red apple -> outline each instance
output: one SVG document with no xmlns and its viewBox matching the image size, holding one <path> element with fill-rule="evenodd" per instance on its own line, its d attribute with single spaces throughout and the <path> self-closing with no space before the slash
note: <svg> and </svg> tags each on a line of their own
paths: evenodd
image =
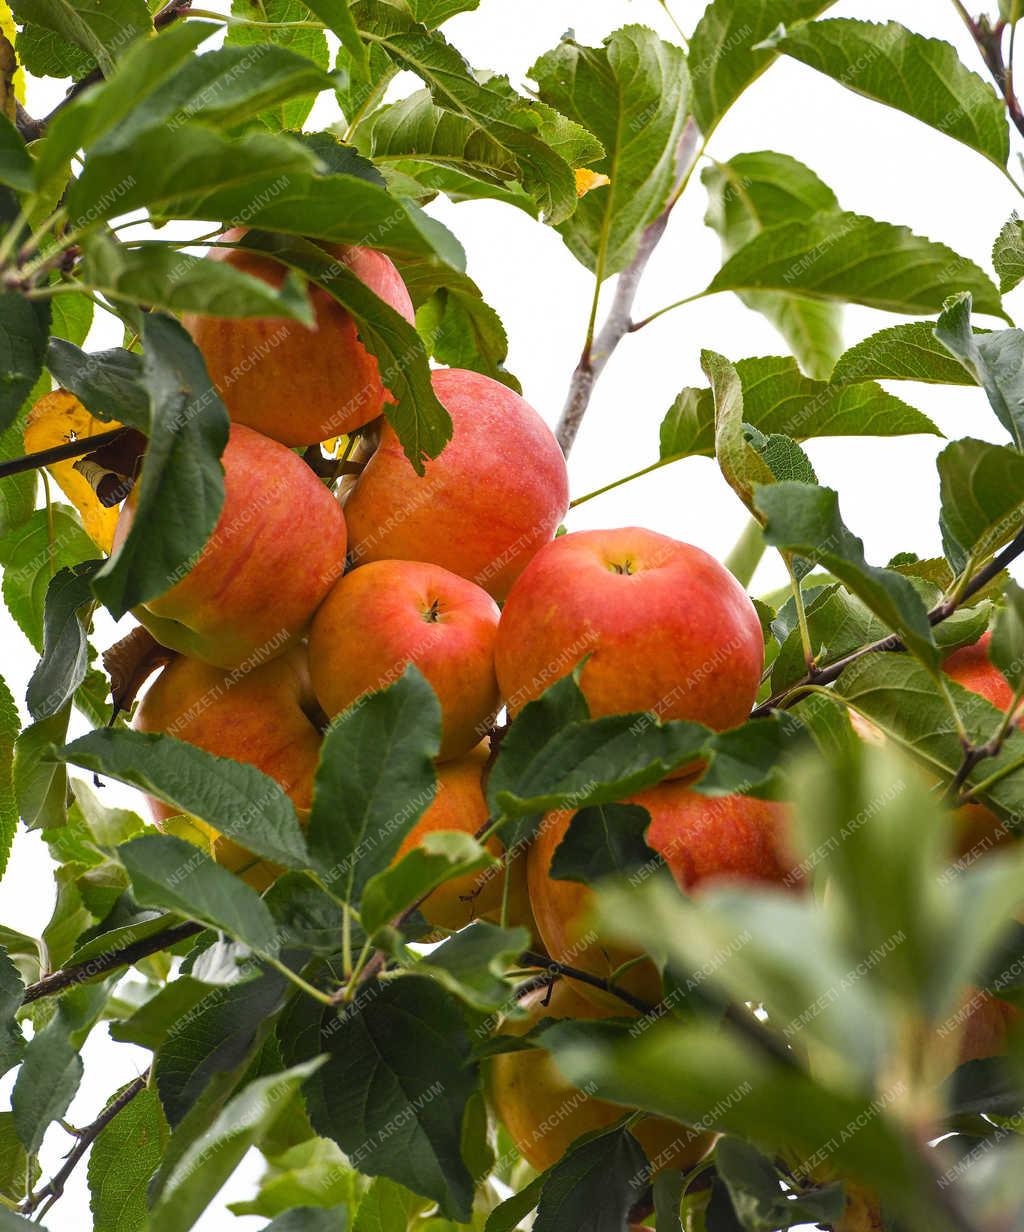
<svg viewBox="0 0 1024 1232">
<path fill-rule="evenodd" d="M 172 661 L 149 686 L 134 716 L 133 726 L 141 731 L 166 733 L 217 756 L 253 765 L 279 783 L 300 811 L 310 808 L 313 779 L 322 739 L 315 719 L 317 709 L 309 679 L 305 646 L 291 646 L 276 658 L 249 669 L 239 667 L 228 671 L 182 656 Z M 233 870 L 245 869 L 246 880 L 263 889 L 280 871 L 255 857 L 240 844 L 216 831 L 202 819 L 189 817 L 187 826 L 175 825 L 170 828 L 208 847 L 215 860 Z M 150 810 L 159 825 L 176 815 L 173 807 L 149 797 Z"/>
<path fill-rule="evenodd" d="M 651 818 L 646 834 L 647 845 L 662 856 L 681 888 L 688 892 L 711 881 L 731 878 L 749 882 L 797 884 L 800 877 L 786 846 L 788 806 L 744 796 L 708 797 L 695 792 L 686 782 L 668 781 L 635 794 L 625 802 L 645 807 Z M 549 954 L 557 960 L 607 979 L 635 954 L 610 946 L 594 932 L 591 917 L 593 892 L 581 882 L 551 878 L 551 861 L 575 814 L 571 811 L 556 811 L 545 817 L 530 849 L 528 859 L 528 883 L 535 922 Z M 621 985 L 651 1003 L 660 999 L 660 980 L 652 963 L 642 963 L 624 974 Z M 581 991 L 601 1005 L 611 1005 L 610 995 L 581 985 Z"/>
<path fill-rule="evenodd" d="M 436 795 L 432 803 L 404 838 L 395 859 L 399 860 L 422 842 L 427 835 L 441 831 L 457 831 L 474 835 L 487 823 L 489 812 L 483 791 L 482 774 L 490 752 L 487 743 L 482 743 L 466 755 L 438 767 Z M 504 873 L 496 866 L 450 880 L 434 890 L 419 909 L 431 925 L 455 931 L 478 919 L 499 922 L 504 890 Z M 509 926 L 524 925 L 533 933 L 526 879 L 526 853 L 520 851 L 509 864 Z M 491 855 L 499 860 L 506 850 L 500 837 L 494 836 L 485 844 Z"/>
<path fill-rule="evenodd" d="M 538 414 L 517 394 L 499 382 L 474 372 L 452 369 L 433 373 L 434 390 L 453 420 L 453 437 L 440 456 L 427 464 L 425 477 L 416 476 L 391 426 L 384 426 L 380 443 L 346 503 L 352 555 L 357 563 L 387 559 L 417 560 L 440 565 L 478 584 L 500 601 L 528 562 L 553 536 L 568 506 L 568 483 L 564 460 L 555 438 Z"/>
<path fill-rule="evenodd" d="M 755 700 L 763 664 L 764 645 L 760 624 L 751 601 L 730 573 L 704 551 L 647 529 L 626 528 L 578 532 L 557 538 L 538 553 L 517 582 L 504 605 L 496 647 L 497 680 L 512 716 L 587 657 L 580 682 L 593 716 L 650 710 L 663 719 L 693 719 L 720 730 L 744 722 Z"/>
<path fill-rule="evenodd" d="M 496 604 L 483 589 L 436 565 L 385 559 L 343 576 L 334 586 L 315 615 L 310 636 L 310 660 L 314 690 L 327 716 L 334 717 L 365 693 L 382 689 L 395 681 L 409 663 L 416 664 L 438 696 L 442 713 L 441 760 L 459 756 L 478 744 L 500 705 L 492 658 L 499 614 Z"/>
<path fill-rule="evenodd" d="M 377 360 L 362 344 L 353 317 L 324 290 L 314 286 L 308 291 L 315 315 L 315 327 L 309 328 L 287 318 L 228 318 L 186 313 L 182 320 L 204 356 L 210 375 L 233 419 L 288 445 L 309 445 L 352 431 L 378 416 L 388 395 L 382 383 Z M 368 248 L 341 245 L 325 246 L 331 255 L 409 322 L 414 320 L 414 308 L 400 274 L 387 256 Z M 271 258 L 230 248 L 216 248 L 209 256 L 277 287 L 286 277 L 286 268 Z M 246 234 L 242 228 L 225 232 L 224 240 L 236 243 Z"/>
<path fill-rule="evenodd" d="M 195 562 L 169 590 L 143 605 L 134 613 L 162 645 L 220 667 L 257 663 L 282 651 L 295 634 L 301 633 L 343 568 L 346 548 L 345 516 L 332 494 L 297 455 L 269 438 L 241 425 L 233 425 L 223 457 L 225 501 L 215 530 Z M 134 514 L 134 492 L 123 506 L 114 537 L 114 551 L 128 534 Z"/>
</svg>

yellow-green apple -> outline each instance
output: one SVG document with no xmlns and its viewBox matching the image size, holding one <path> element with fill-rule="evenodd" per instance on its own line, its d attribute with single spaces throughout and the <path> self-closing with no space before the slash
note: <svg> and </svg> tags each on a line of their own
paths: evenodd
<svg viewBox="0 0 1024 1232">
<path fill-rule="evenodd" d="M 337 581 L 315 615 L 310 634 L 310 661 L 314 690 L 327 716 L 334 717 L 365 693 L 382 689 L 395 681 L 410 662 L 421 671 L 438 697 L 442 715 L 441 761 L 464 754 L 480 741 L 500 705 L 494 669 L 494 642 L 500 613 L 492 598 L 479 587 L 439 566 L 412 561 L 384 560 L 353 571 Z"/>
<path fill-rule="evenodd" d="M 288 794 L 303 818 L 311 803 L 313 779 L 321 743 L 316 702 L 310 685 L 305 646 L 292 645 L 279 656 L 250 669 L 236 668 L 229 671 L 180 655 L 161 671 L 144 695 L 132 722 L 139 731 L 166 733 L 217 756 L 252 765 L 277 781 Z M 245 869 L 245 879 L 262 890 L 280 870 L 254 856 L 235 840 L 219 833 L 202 819 L 190 817 L 185 822 L 173 821 L 175 810 L 163 802 L 149 797 L 150 808 L 156 822 L 205 847 L 217 862 L 233 870 Z"/>
<path fill-rule="evenodd" d="M 491 378 L 469 371 L 450 369 L 433 372 L 433 389 L 453 420 L 453 437 L 439 456 L 427 464 L 425 477 L 416 476 L 391 425 L 383 427 L 379 446 L 367 464 L 345 506 L 351 537 L 351 553 L 356 563 L 392 558 L 432 562 L 473 581 L 500 601 L 531 558 L 553 536 L 568 506 L 568 481 L 563 455 L 545 422 L 518 394 Z"/>
<path fill-rule="evenodd" d="M 524 1159 L 539 1172 L 559 1162 L 580 1135 L 607 1127 L 626 1113 L 626 1108 L 599 1100 L 572 1086 L 562 1075 L 550 1054 L 539 1048 L 497 1054 L 488 1064 L 488 1092 L 492 1106 Z M 652 1164 L 652 1175 L 665 1168 L 689 1169 L 703 1158 L 714 1143 L 715 1135 L 694 1130 L 666 1118 L 647 1116 L 629 1129 L 640 1143 Z M 526 1019 L 506 1021 L 502 1032 L 520 1037 L 545 1017 L 560 1019 L 594 1019 L 637 1016 L 622 1001 L 606 1009 L 581 998 L 569 980 L 558 980 L 551 989 L 538 989 L 520 1003 L 529 1012 Z"/>
<path fill-rule="evenodd" d="M 511 716 L 586 658 L 580 682 L 593 716 L 651 710 L 662 719 L 692 719 L 721 730 L 744 722 L 756 697 L 762 669 L 764 645 L 760 623 L 750 599 L 729 572 L 703 550 L 646 529 L 624 528 L 569 533 L 543 547 L 516 582 L 504 606 L 496 646 L 498 682 Z"/>
<path fill-rule="evenodd" d="M 211 378 L 233 419 L 288 445 L 310 445 L 354 430 L 380 415 L 385 400 L 391 400 L 382 382 L 377 360 L 360 341 L 357 325 L 347 310 L 323 289 L 313 286 L 309 292 L 316 323 L 310 328 L 287 318 L 228 318 L 187 313 L 182 320 L 202 353 Z M 415 318 L 412 303 L 400 274 L 385 254 L 364 247 L 325 245 L 331 256 L 410 322 Z M 287 269 L 274 259 L 233 248 L 214 248 L 209 257 L 275 286 L 282 285 Z M 224 241 L 238 242 L 246 232 L 238 229 L 225 232 Z"/>
<path fill-rule="evenodd" d="M 233 425 L 223 457 L 225 500 L 217 526 L 196 560 L 185 567 L 170 589 L 135 610 L 136 615 L 162 645 L 223 668 L 261 660 L 281 651 L 295 635 L 301 633 L 344 567 L 346 532 L 344 514 L 334 497 L 302 459 L 282 445 L 242 425 Z M 134 516 L 134 491 L 123 507 L 114 536 L 114 551 L 126 537 Z"/>
<path fill-rule="evenodd" d="M 488 744 L 483 743 L 463 757 L 438 766 L 437 791 L 432 803 L 404 838 L 395 859 L 399 860 L 422 842 L 426 835 L 442 831 L 456 831 L 474 835 L 487 823 L 489 812 L 484 795 L 482 775 L 488 756 Z M 499 922 L 506 874 L 495 866 L 477 873 L 470 873 L 450 880 L 433 891 L 419 909 L 432 926 L 455 931 L 478 919 Z M 526 855 L 524 851 L 514 855 L 509 865 L 509 926 L 523 925 L 533 932 L 526 881 Z M 494 835 L 486 844 L 487 850 L 498 860 L 506 853 L 500 837 Z"/>
<path fill-rule="evenodd" d="M 729 878 L 750 882 L 799 884 L 799 872 L 788 849 L 788 806 L 739 795 L 713 798 L 696 793 L 688 783 L 673 779 L 636 793 L 625 802 L 644 807 L 651 817 L 645 835 L 648 846 L 663 858 L 680 887 L 688 893 L 707 882 Z M 607 943 L 595 933 L 591 916 L 594 892 L 581 882 L 553 878 L 550 874 L 552 860 L 575 814 L 565 809 L 546 815 L 528 852 L 528 881 L 531 904 L 537 928 L 552 958 L 606 979 L 637 955 Z M 628 969 L 617 982 L 635 995 L 653 1003 L 660 999 L 660 980 L 653 964 L 644 962 Z M 614 1004 L 610 994 L 581 985 L 582 994 L 605 1006 Z"/>
</svg>

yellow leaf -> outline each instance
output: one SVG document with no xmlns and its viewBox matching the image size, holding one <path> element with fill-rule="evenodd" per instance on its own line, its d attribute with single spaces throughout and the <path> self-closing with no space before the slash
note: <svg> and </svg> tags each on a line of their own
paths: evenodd
<svg viewBox="0 0 1024 1232">
<path fill-rule="evenodd" d="M 38 400 L 27 417 L 24 438 L 26 452 L 34 452 L 108 431 L 121 425 L 115 422 L 102 422 L 93 417 L 73 395 L 64 390 L 55 390 Z M 74 468 L 74 458 L 52 464 L 47 470 L 80 514 L 85 530 L 103 551 L 110 552 L 119 511 L 102 505 L 86 478 Z"/>
<path fill-rule="evenodd" d="M 608 176 L 585 168 L 576 168 L 575 172 L 576 192 L 580 198 L 593 189 L 609 184 L 610 180 Z"/>
<path fill-rule="evenodd" d="M 0 32 L 9 42 L 13 48 L 16 41 L 16 28 L 13 16 L 9 5 L 8 0 L 0 0 Z M 13 81 L 16 98 L 21 102 L 25 103 L 25 82 L 24 71 L 20 66 L 14 74 Z"/>
</svg>

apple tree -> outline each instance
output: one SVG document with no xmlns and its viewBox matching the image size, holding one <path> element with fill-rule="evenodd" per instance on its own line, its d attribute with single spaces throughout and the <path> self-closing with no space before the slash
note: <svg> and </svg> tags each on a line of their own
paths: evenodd
<svg viewBox="0 0 1024 1232">
<path fill-rule="evenodd" d="M 39 937 L 24 932 L 0 881 L 0 1073 L 0 1227 L 181 1232 L 253 1215 L 275 1232 L 772 1231 L 795 1227 L 996 1232 L 1023 1220 L 1024 863 L 1016 844 L 1024 803 L 1024 593 L 1008 572 L 1024 549 L 1024 341 L 1004 300 L 1024 278 L 1024 225 L 1014 212 L 1024 116 L 1013 82 L 1019 0 L 951 1 L 976 48 L 969 64 L 933 30 L 830 14 L 831 0 L 711 0 L 690 29 L 637 11 L 594 46 L 568 33 L 512 80 L 470 65 L 444 29 L 448 19 L 488 21 L 475 0 L 239 0 L 203 9 L 187 0 L 0 0 L 0 559 L 5 607 L 37 655 L 23 698 L 0 680 L 0 872 L 20 830 L 37 832 L 53 861 L 53 916 Z M 785 57 L 960 144 L 1005 176 L 1009 215 L 985 269 L 901 220 L 850 213 L 816 171 L 779 148 L 716 158 L 715 130 L 758 78 Z M 593 279 L 593 307 L 554 433 L 522 396 L 501 319 L 473 280 L 461 241 L 431 210 L 437 199 L 490 200 L 555 232 Z M 722 354 L 693 342 L 704 376 L 668 406 L 645 469 L 584 493 L 565 465 L 610 357 L 628 365 L 632 335 L 709 296 L 762 315 L 779 335 L 776 355 Z M 927 392 L 983 390 L 999 440 L 951 439 L 938 454 L 936 554 L 872 560 L 803 446 L 816 438 L 936 435 Z M 579 531 L 574 507 L 692 457 L 713 458 L 749 524 L 725 563 L 654 528 Z M 708 211 L 692 242 L 722 249 L 715 276 L 645 316 L 633 308 L 639 285 L 694 195 Z M 146 1069 L 71 1125 L 89 1034 L 145 1050 Z M 264 1159 L 257 1193 L 227 1209 L 220 1191 L 250 1151 Z M 844 304 L 897 318 L 849 346 Z M 748 594 L 765 553 L 782 562 L 784 588 Z M 48 115 L 32 97 L 47 77 L 70 84 Z M 77 1168 L 88 1176 L 89 1212 L 62 1196 Z M 90 346 L 93 323 L 117 324 L 119 347 Z M 11 644 L 3 675 L 18 679 L 20 647 Z"/>
</svg>

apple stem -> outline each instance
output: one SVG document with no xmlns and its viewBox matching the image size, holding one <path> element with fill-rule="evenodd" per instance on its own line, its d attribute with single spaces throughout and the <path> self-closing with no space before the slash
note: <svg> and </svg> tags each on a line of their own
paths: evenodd
<svg viewBox="0 0 1024 1232">
<path fill-rule="evenodd" d="M 632 307 L 646 267 L 666 228 L 671 211 L 679 195 L 674 191 L 665 210 L 642 232 L 634 259 L 619 273 L 610 310 L 604 323 L 593 342 L 589 338 L 574 372 L 556 431 L 556 437 L 564 455 L 568 457 L 590 402 L 594 386 L 619 342 L 630 331 Z M 677 184 L 683 184 L 696 155 L 698 138 L 697 126 L 691 116 L 685 125 L 677 153 Z"/>
</svg>

